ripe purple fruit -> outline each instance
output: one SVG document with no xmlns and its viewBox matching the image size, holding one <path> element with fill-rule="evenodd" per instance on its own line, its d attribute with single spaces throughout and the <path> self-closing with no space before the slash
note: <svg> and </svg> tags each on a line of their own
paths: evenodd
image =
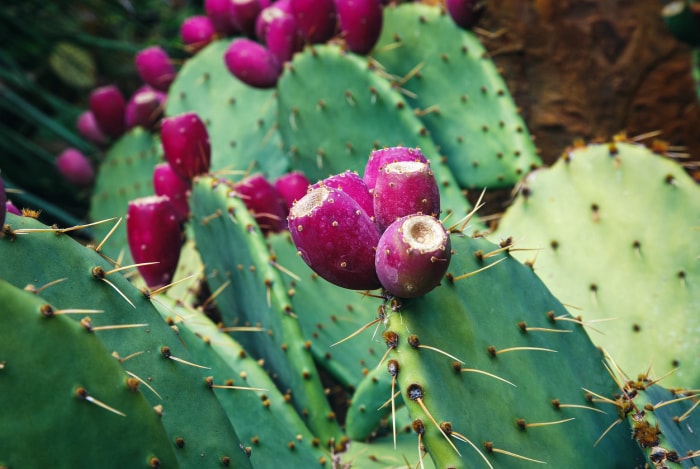
<svg viewBox="0 0 700 469">
<path fill-rule="evenodd" d="M 335 33 L 337 19 L 337 15 L 334 0 L 290 0 L 292 13 L 304 37 L 311 43 L 323 43 L 330 39 Z"/>
<path fill-rule="evenodd" d="M 170 85 L 175 78 L 176 72 L 166 51 L 159 46 L 152 46 L 142 50 L 136 54 L 135 63 L 138 74 L 145 83 L 154 88 L 161 91 L 167 91 Z"/>
<path fill-rule="evenodd" d="M 0 230 L 1 232 L 5 221 L 7 210 L 8 212 L 8 205 L 7 207 L 8 202 L 4 186 L 4 182 L 0 176 Z"/>
<path fill-rule="evenodd" d="M 254 36 L 255 32 L 255 26 L 256 20 L 261 11 L 266 7 L 268 2 L 263 3 L 259 0 L 230 0 L 231 16 L 234 23 L 241 32 L 250 37 Z"/>
<path fill-rule="evenodd" d="M 58 169 L 61 174 L 68 182 L 77 186 L 83 187 L 91 185 L 94 179 L 95 174 L 91 163 L 83 153 L 74 148 L 68 148 L 61 153 L 57 158 L 55 162 Z"/>
<path fill-rule="evenodd" d="M 358 54 L 367 54 L 372 50 L 380 35 L 383 22 L 383 12 L 380 0 L 335 0 L 336 9 L 340 24 L 342 35 L 349 50 Z"/>
<path fill-rule="evenodd" d="M 424 295 L 439 285 L 448 268 L 451 257 L 451 243 L 449 235 L 440 221 L 428 215 L 411 215 L 397 220 L 386 229 L 379 240 L 375 261 L 376 271 L 383 288 L 389 293 L 399 298 L 414 298 Z"/>
<path fill-rule="evenodd" d="M 270 182 L 262 174 L 255 174 L 244 179 L 234 185 L 234 189 L 243 201 L 248 209 L 254 216 L 260 228 L 264 232 L 280 232 L 287 228 L 287 222 L 286 218 L 287 212 L 286 206 L 283 198 Z"/>
<path fill-rule="evenodd" d="M 123 95 L 117 87 L 112 85 L 108 85 L 93 90 L 90 96 L 90 109 L 99 127 L 103 132 L 111 137 L 116 138 L 122 135 L 125 130 L 125 101 Z"/>
<path fill-rule="evenodd" d="M 194 53 L 200 50 L 215 39 L 216 32 L 215 28 L 210 18 L 204 15 L 197 15 L 185 19 L 182 24 L 180 30 L 180 36 L 187 50 Z"/>
<path fill-rule="evenodd" d="M 360 206 L 370 217 L 374 217 L 374 202 L 373 197 L 362 178 L 355 171 L 347 171 L 331 176 L 315 184 L 314 188 L 324 185 L 330 188 L 341 190 L 355 200 Z"/>
<path fill-rule="evenodd" d="M 157 262 L 157 264 L 139 266 L 138 270 L 143 277 L 148 287 L 152 289 L 169 284 L 177 267 L 181 246 L 181 233 L 179 221 L 168 197 L 162 196 L 149 196 L 129 202 L 126 220 L 128 242 L 133 259 L 137 263 Z"/>
<path fill-rule="evenodd" d="M 225 63 L 229 71 L 237 78 L 250 86 L 258 88 L 271 88 L 275 86 L 282 70 L 280 60 L 265 47 L 249 39 L 244 38 L 240 38 L 232 41 L 225 53 L 224 58 Z"/>
<path fill-rule="evenodd" d="M 358 203 L 342 191 L 324 186 L 320 186 L 310 191 L 292 206 L 288 219 L 291 236 L 303 260 L 319 275 L 331 283 L 345 288 L 359 290 L 371 290 L 381 287 L 375 269 L 375 251 L 380 235 L 375 223 L 360 207 Z"/>
<path fill-rule="evenodd" d="M 107 143 L 108 139 L 97 123 L 94 114 L 89 110 L 80 114 L 76 123 L 76 127 L 81 136 L 93 143 L 101 146 Z"/>
<path fill-rule="evenodd" d="M 265 43 L 268 28 L 270 23 L 275 20 L 282 17 L 291 15 L 291 9 L 289 0 L 278 0 L 261 11 L 256 20 L 255 33 L 258 40 Z"/>
<path fill-rule="evenodd" d="M 407 161 L 415 161 L 428 163 L 428 161 L 419 148 L 395 147 L 390 147 L 372 151 L 368 159 L 364 172 L 363 179 L 367 185 L 371 192 L 373 192 L 378 174 L 387 164 L 396 162 Z"/>
<path fill-rule="evenodd" d="M 148 129 L 153 128 L 162 115 L 164 108 L 167 96 L 164 92 L 156 90 L 148 86 L 144 86 L 135 92 L 128 101 L 126 108 L 125 118 L 127 128 L 132 128 L 138 126 Z"/>
<path fill-rule="evenodd" d="M 298 171 L 292 171 L 276 179 L 273 184 L 275 188 L 285 201 L 288 210 L 294 203 L 296 201 L 300 199 L 306 194 L 310 184 L 310 182 L 302 172 Z"/>
<path fill-rule="evenodd" d="M 205 0 L 204 7 L 206 14 L 210 19 L 216 31 L 223 36 L 230 36 L 238 32 L 238 30 L 232 18 L 230 3 L 230 0 Z"/>
<path fill-rule="evenodd" d="M 268 49 L 278 60 L 281 63 L 291 60 L 294 53 L 301 50 L 303 46 L 303 37 L 294 18 L 289 13 L 274 19 L 268 24 L 265 36 L 265 42 Z"/>
<path fill-rule="evenodd" d="M 153 184 L 155 194 L 159 196 L 168 196 L 180 222 L 185 221 L 189 215 L 189 195 L 191 191 L 191 181 L 184 179 L 177 175 L 169 163 L 165 162 L 155 166 L 153 174 Z"/>
<path fill-rule="evenodd" d="M 473 28 L 482 16 L 486 8 L 486 0 L 446 0 L 446 6 L 449 14 L 453 21 L 459 26 L 464 29 L 469 29 Z"/>
<path fill-rule="evenodd" d="M 440 197 L 438 185 L 432 171 L 427 163 L 409 161 L 387 164 L 378 175 L 374 191 L 374 211 L 376 222 L 382 231 L 397 219 L 409 215 L 418 214 L 438 216 L 440 211 Z"/>
<path fill-rule="evenodd" d="M 184 179 L 191 180 L 196 176 L 209 171 L 211 156 L 211 150 L 208 133 L 204 124 L 197 114 L 193 112 L 189 112 L 163 119 L 161 127 L 161 139 L 165 157 L 177 174 Z"/>
</svg>

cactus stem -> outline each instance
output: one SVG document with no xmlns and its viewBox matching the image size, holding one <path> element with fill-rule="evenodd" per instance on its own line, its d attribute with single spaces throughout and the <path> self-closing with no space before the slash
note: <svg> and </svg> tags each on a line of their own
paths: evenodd
<svg viewBox="0 0 700 469">
<path fill-rule="evenodd" d="M 89 395 L 85 389 L 79 386 L 76 390 L 76 395 L 80 398 L 95 405 L 125 418 L 126 414 L 100 401 Z"/>
<path fill-rule="evenodd" d="M 211 369 L 208 367 L 190 362 L 172 355 L 169 346 L 163 346 L 160 350 L 162 355 L 166 358 L 186 365 L 198 368 L 205 369 Z"/>
<path fill-rule="evenodd" d="M 482 374 L 501 381 L 510 385 L 514 387 L 518 387 L 515 384 L 503 378 L 491 373 L 482 370 L 470 368 L 460 368 L 459 372 L 468 372 Z"/>
<path fill-rule="evenodd" d="M 466 273 L 453 278 L 453 282 L 459 281 L 475 275 L 495 266 L 508 258 L 505 257 L 497 261 L 484 267 L 471 272 Z"/>
<path fill-rule="evenodd" d="M 513 457 L 519 459 L 531 462 L 542 464 L 546 464 L 546 462 L 527 457 L 508 451 L 500 449 L 493 447 L 493 442 L 484 442 L 484 446 L 487 452 L 493 453 L 497 453 Z"/>
<path fill-rule="evenodd" d="M 457 454 L 461 457 L 461 454 L 452 441 L 447 435 L 441 426 L 437 422 L 432 415 L 425 404 L 423 400 L 424 395 L 422 386 L 414 383 L 408 386 L 406 393 L 409 399 L 410 399 L 417 403 L 432 422 L 444 437 Z"/>
<path fill-rule="evenodd" d="M 135 374 L 129 371 L 126 371 L 127 374 L 138 381 L 145 386 L 152 392 L 160 399 L 162 400 L 162 398 L 158 392 L 149 384 L 141 378 Z"/>
<path fill-rule="evenodd" d="M 516 351 L 536 351 L 551 352 L 555 353 L 558 351 L 550 349 L 538 347 L 514 347 L 498 350 L 494 346 L 488 347 L 488 352 L 494 357 L 500 354 Z"/>
<path fill-rule="evenodd" d="M 104 237 L 100 243 L 95 248 L 96 253 L 100 253 L 105 243 L 107 242 L 117 229 L 121 223 L 124 217 L 120 217 L 116 222 L 112 228 L 110 230 Z M 105 222 L 114 220 L 114 218 L 104 220 Z"/>
<path fill-rule="evenodd" d="M 596 441 L 593 446 L 595 447 L 614 427 L 623 421 L 623 419 L 622 418 L 618 418 L 606 429 Z"/>
<path fill-rule="evenodd" d="M 56 280 L 49 282 L 38 288 L 31 284 L 27 285 L 24 289 L 24 290 L 34 294 L 38 295 L 44 290 L 50 287 L 60 283 L 64 281 L 68 280 L 68 278 L 61 278 Z"/>
<path fill-rule="evenodd" d="M 450 435 L 453 436 L 459 440 L 464 442 L 470 445 L 481 457 L 486 463 L 490 469 L 494 469 L 492 465 L 488 460 L 483 452 L 472 442 L 465 436 L 457 432 L 450 430 Z"/>
</svg>

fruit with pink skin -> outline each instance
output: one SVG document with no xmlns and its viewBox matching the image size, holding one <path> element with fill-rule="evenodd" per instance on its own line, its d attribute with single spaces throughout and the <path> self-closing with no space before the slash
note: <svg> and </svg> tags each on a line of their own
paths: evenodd
<svg viewBox="0 0 700 469">
<path fill-rule="evenodd" d="M 341 33 L 349 50 L 358 54 L 366 55 L 372 50 L 380 35 L 383 22 L 383 11 L 381 2 L 378 0 L 335 0 L 336 11 L 340 22 Z"/>
<path fill-rule="evenodd" d="M 5 204 L 6 209 L 7 213 L 11 213 L 18 216 L 22 216 L 22 215 L 21 211 L 17 208 L 11 200 L 7 200 Z"/>
<path fill-rule="evenodd" d="M 232 19 L 238 30 L 247 36 L 252 37 L 255 35 L 255 30 L 256 20 L 261 11 L 268 5 L 267 1 L 264 5 L 260 0 L 230 0 L 231 15 Z"/>
<path fill-rule="evenodd" d="M 283 175 L 276 179 L 273 184 L 275 188 L 285 201 L 288 210 L 295 202 L 304 196 L 309 188 L 310 182 L 302 172 L 298 171 L 293 171 Z"/>
<path fill-rule="evenodd" d="M 108 138 L 100 128 L 92 111 L 87 110 L 80 114 L 76 122 L 76 127 L 81 136 L 93 143 L 99 145 L 104 145 L 108 142 Z"/>
<path fill-rule="evenodd" d="M 117 138 L 123 134 L 125 130 L 125 110 L 126 104 L 123 96 L 119 89 L 113 85 L 107 85 L 93 90 L 90 95 L 90 110 L 93 114 L 98 126 L 104 133 L 113 138 Z"/>
<path fill-rule="evenodd" d="M 139 75 L 144 82 L 154 88 L 161 91 L 167 91 L 170 85 L 175 78 L 176 72 L 174 67 L 166 51 L 159 46 L 152 46 L 142 50 L 136 54 L 135 61 L 136 68 Z"/>
<path fill-rule="evenodd" d="M 486 8 L 486 0 L 447 0 L 446 3 L 447 11 L 454 22 L 463 29 L 469 29 L 473 28 L 482 16 Z"/>
<path fill-rule="evenodd" d="M 319 275 L 331 283 L 345 288 L 359 290 L 371 290 L 381 287 L 375 269 L 375 250 L 378 243 L 380 234 L 373 220 L 364 212 L 356 201 L 342 191 L 323 186 L 310 191 L 292 206 L 288 219 L 292 239 L 305 263 Z"/>
<path fill-rule="evenodd" d="M 230 0 L 205 0 L 204 7 L 206 14 L 210 19 L 215 30 L 223 36 L 231 36 L 238 32 L 238 29 L 233 21 L 230 4 Z"/>
<path fill-rule="evenodd" d="M 135 92 L 128 101 L 126 108 L 126 125 L 128 129 L 138 126 L 148 129 L 152 129 L 162 116 L 167 96 L 164 92 L 154 89 L 149 86 L 144 86 Z"/>
<path fill-rule="evenodd" d="M 291 10 L 304 37 L 311 43 L 322 43 L 328 41 L 335 33 L 337 21 L 337 15 L 334 0 L 290 0 L 291 6 Z"/>
<path fill-rule="evenodd" d="M 191 180 L 196 176 L 209 172 L 211 157 L 211 149 L 208 132 L 203 122 L 195 112 L 188 112 L 182 114 L 163 119 L 161 126 L 161 140 L 165 156 L 175 172 L 183 179 Z"/>
<path fill-rule="evenodd" d="M 269 24 L 276 19 L 291 15 L 291 8 L 289 0 L 278 0 L 265 8 L 261 11 L 256 20 L 255 30 L 255 34 L 258 40 L 262 42 L 265 42 Z"/>
<path fill-rule="evenodd" d="M 282 63 L 286 62 L 291 60 L 295 52 L 300 51 L 303 47 L 303 37 L 298 27 L 295 19 L 289 14 L 276 18 L 269 23 L 267 29 L 265 42 L 268 50 Z"/>
<path fill-rule="evenodd" d="M 8 202 L 4 186 L 4 182 L 0 176 L 0 231 L 1 231 L 5 221 L 6 215 L 8 211 L 8 205 L 7 207 Z"/>
<path fill-rule="evenodd" d="M 275 86 L 282 70 L 280 60 L 265 47 L 249 39 L 243 38 L 239 38 L 232 41 L 225 53 L 224 58 L 225 63 L 229 71 L 237 78 L 250 86 L 258 88 L 271 88 Z"/>
<path fill-rule="evenodd" d="M 271 232 L 279 232 L 287 229 L 287 209 L 283 198 L 271 183 L 262 174 L 255 174 L 244 179 L 234 185 L 234 189 L 243 201 L 248 209 L 254 216 L 261 230 L 266 233 Z"/>
<path fill-rule="evenodd" d="M 56 159 L 56 166 L 63 177 L 72 184 L 82 187 L 89 186 L 94 180 L 95 173 L 91 163 L 87 157 L 81 152 L 74 148 L 68 148 L 61 153 Z"/>
<path fill-rule="evenodd" d="M 187 50 L 193 53 L 200 50 L 215 39 L 216 31 L 210 18 L 205 15 L 197 15 L 185 19 L 182 24 L 180 30 L 180 36 Z"/>
<path fill-rule="evenodd" d="M 153 174 L 153 185 L 155 194 L 159 196 L 168 196 L 180 222 L 187 220 L 190 211 L 189 206 L 189 196 L 192 186 L 191 181 L 186 180 L 177 175 L 169 163 L 165 162 L 155 166 Z"/>
<path fill-rule="evenodd" d="M 363 179 L 355 171 L 347 171 L 331 176 L 319 182 L 312 186 L 314 188 L 324 185 L 330 188 L 341 190 L 354 199 L 360 206 L 370 217 L 374 217 L 374 199 Z"/>
<path fill-rule="evenodd" d="M 414 298 L 424 295 L 439 285 L 448 268 L 451 257 L 451 243 L 449 235 L 440 221 L 431 216 L 423 215 L 412 215 L 398 219 L 386 229 L 379 240 L 375 261 L 376 272 L 383 288 L 389 293 L 400 298 Z"/>
<path fill-rule="evenodd" d="M 132 200 L 129 204 L 126 218 L 127 238 L 130 251 L 135 263 L 157 262 L 157 264 L 147 265 L 137 267 L 150 290 L 169 284 L 177 267 L 182 241 L 180 225 L 177 215 L 168 197 L 162 196 L 151 196 Z"/>
<path fill-rule="evenodd" d="M 370 155 L 364 171 L 363 179 L 371 192 L 373 192 L 378 174 L 387 164 L 396 162 L 407 161 L 415 161 L 427 163 L 428 161 L 419 148 L 395 147 L 389 147 L 372 151 Z"/>
<path fill-rule="evenodd" d="M 387 164 L 378 175 L 374 191 L 374 209 L 375 219 L 381 230 L 385 229 L 397 219 L 408 215 L 417 214 L 429 215 L 437 217 L 440 211 L 440 197 L 438 184 L 428 164 L 420 162 L 400 162 Z"/>
</svg>

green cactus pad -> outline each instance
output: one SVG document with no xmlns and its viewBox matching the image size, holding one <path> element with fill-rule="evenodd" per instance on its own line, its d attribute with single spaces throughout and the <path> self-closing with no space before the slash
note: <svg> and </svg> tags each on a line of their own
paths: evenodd
<svg viewBox="0 0 700 469">
<path fill-rule="evenodd" d="M 19 287 L 30 286 L 55 307 L 63 309 L 70 308 L 95 309 L 105 313 L 91 315 L 92 331 L 121 360 L 123 368 L 151 387 L 141 384 L 140 390 L 151 405 L 161 409 L 161 419 L 180 464 L 189 467 L 219 467 L 223 458 L 230 460 L 231 464 L 250 467 L 248 459 L 239 446 L 238 438 L 218 401 L 204 381 L 200 368 L 191 365 L 207 366 L 196 363 L 175 333 L 162 319 L 149 300 L 119 272 L 109 274 L 104 277 L 109 283 L 95 276 L 96 269 L 108 273 L 113 266 L 92 249 L 84 247 L 65 234 L 60 234 L 32 219 L 9 215 L 7 220 L 13 232 L 0 239 L 0 277 Z M 121 326 L 126 328 L 109 328 L 102 330 L 103 326 Z M 181 438 L 184 444 L 178 444 Z"/>
<path fill-rule="evenodd" d="M 196 359 L 211 366 L 211 370 L 206 370 L 205 374 L 211 377 L 214 386 L 235 386 L 263 389 L 255 390 L 220 388 L 212 389 L 235 428 L 242 443 L 251 450 L 250 459 L 252 466 L 261 468 L 274 467 L 282 460 L 291 467 L 324 467 L 323 461 L 328 461 L 328 454 L 322 451 L 319 444 L 291 405 L 279 391 L 266 371 L 228 334 L 224 332 L 202 313 L 175 302 L 160 299 L 158 306 L 162 316 L 177 329 L 179 336 Z M 254 335 L 262 332 L 248 332 Z"/>
<path fill-rule="evenodd" d="M 367 58 L 344 52 L 335 45 L 314 45 L 295 55 L 280 78 L 278 85 L 279 100 L 278 123 L 285 150 L 290 156 L 292 166 L 304 172 L 312 182 L 349 169 L 362 175 L 371 151 L 376 148 L 396 146 L 419 147 L 428 159 L 441 189 L 443 213 L 454 211 L 457 217 L 465 216 L 470 207 L 458 187 L 452 174 L 444 163 L 427 130 L 398 91 L 386 80 L 375 74 Z"/>
<path fill-rule="evenodd" d="M 408 91 L 407 101 L 421 119 L 461 187 L 470 188 L 478 187 L 491 189 L 512 186 L 526 173 L 542 164 L 522 117 L 518 114 L 517 107 L 496 67 L 474 33 L 460 29 L 441 7 L 417 3 L 408 3 L 385 8 L 385 23 L 374 56 L 380 67 L 391 76 L 397 85 Z"/>
<path fill-rule="evenodd" d="M 201 178 L 195 181 L 190 201 L 193 217 L 191 221 L 196 241 L 206 268 L 207 280 L 213 293 L 221 288 L 216 300 L 226 326 L 260 325 L 265 331 L 261 333 L 234 333 L 234 337 L 253 355 L 264 360 L 266 368 L 284 394 L 289 390 L 295 407 L 304 416 L 310 429 L 324 441 L 340 438 L 340 428 L 327 400 L 310 352 L 311 344 L 305 342 L 296 314 L 303 313 L 294 311 L 280 271 L 273 264 L 263 236 L 242 200 L 233 194 L 231 185 L 209 178 Z"/>
<path fill-rule="evenodd" d="M 100 221 L 115 217 L 126 217 L 128 202 L 136 198 L 153 194 L 153 168 L 163 160 L 162 148 L 158 139 L 141 127 L 137 127 L 119 139 L 109 150 L 99 169 L 91 202 L 89 218 L 92 222 Z M 115 259 L 123 254 L 123 265 L 128 265 L 131 261 L 127 240 L 125 219 L 104 245 L 102 252 Z M 95 240 L 99 243 L 112 227 L 112 224 L 102 224 L 94 228 Z"/>
<path fill-rule="evenodd" d="M 541 249 L 536 253 L 524 251 L 515 253 L 519 259 L 535 259 L 535 271 L 562 302 L 574 306 L 585 321 L 609 319 L 595 326 L 601 333 L 592 332 L 593 341 L 605 348 L 623 369 L 646 369 L 650 364 L 658 376 L 678 366 L 678 370 L 664 384 L 691 388 L 700 386 L 700 361 L 697 332 L 700 327 L 700 302 L 700 231 L 700 187 L 690 179 L 679 165 L 639 145 L 616 143 L 592 145 L 570 150 L 551 168 L 533 173 L 524 182 L 519 196 L 502 219 L 494 238 L 512 237 L 521 247 Z"/>
<path fill-rule="evenodd" d="M 162 467 L 178 467 L 174 451 L 160 420 L 141 392 L 130 390 L 128 376 L 98 338 L 64 315 L 56 314 L 57 310 L 39 297 L 0 280 L 0 400 L 3 408 L 0 423 L 0 466 L 9 468 L 34 467 L 151 467 L 157 462 Z M 98 402 L 110 408 L 100 407 Z"/>
<path fill-rule="evenodd" d="M 444 284 L 420 299 L 403 301 L 401 312 L 390 315 L 384 336 L 390 351 L 383 365 L 385 371 L 391 359 L 398 364 L 397 381 L 423 443 L 438 467 L 469 468 L 527 468 L 535 463 L 507 455 L 503 451 L 545 462 L 552 467 L 598 467 L 604 461 L 606 467 L 633 467 L 641 461 L 641 454 L 625 428 L 613 428 L 598 445 L 593 445 L 610 423 L 610 416 L 592 410 L 599 406 L 587 400 L 584 388 L 611 395 L 616 385 L 602 364 L 603 355 L 591 342 L 582 326 L 576 323 L 531 270 L 485 240 L 452 235 L 454 253 Z M 483 457 L 469 444 L 459 440 L 459 434 L 470 441 L 482 452 Z M 449 430 L 451 425 L 452 437 L 448 439 L 443 433 Z"/>
<path fill-rule="evenodd" d="M 288 160 L 282 152 L 280 139 L 276 129 L 275 116 L 277 105 L 274 91 L 251 88 L 234 77 L 226 68 L 223 57 L 230 41 L 222 40 L 210 44 L 185 63 L 170 88 L 165 112 L 168 117 L 187 112 L 196 112 L 205 123 L 209 132 L 212 151 L 211 170 L 227 170 L 246 171 L 252 169 L 259 170 L 272 179 L 282 174 L 288 169 Z"/>
</svg>

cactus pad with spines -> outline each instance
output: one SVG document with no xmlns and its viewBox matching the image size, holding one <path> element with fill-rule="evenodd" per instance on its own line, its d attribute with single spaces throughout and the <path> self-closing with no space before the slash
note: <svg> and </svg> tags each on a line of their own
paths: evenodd
<svg viewBox="0 0 700 469">
<path fill-rule="evenodd" d="M 679 165 L 639 145 L 618 142 L 607 144 L 594 144 L 569 150 L 549 169 L 534 172 L 524 180 L 519 196 L 503 217 L 495 237 L 500 239 L 512 236 L 519 247 L 540 249 L 537 253 L 521 251 L 514 254 L 521 259 L 536 259 L 534 270 L 562 302 L 574 306 L 585 321 L 613 319 L 594 326 L 603 333 L 592 333 L 594 341 L 605 348 L 624 370 L 645 369 L 650 365 L 659 376 L 678 366 L 678 370 L 666 379 L 666 386 L 700 387 L 700 355 L 698 351 L 697 331 L 700 326 L 700 315 L 693 313 L 700 310 L 700 233 L 700 188 Z"/>
<path fill-rule="evenodd" d="M 541 164 L 531 137 L 503 80 L 485 49 L 474 33 L 460 29 L 440 7 L 416 3 L 407 3 L 385 8 L 385 24 L 373 58 L 398 86 L 407 90 L 407 100 L 421 120 L 461 186 L 466 188 L 483 187 L 493 188 L 513 186 L 524 174 Z"/>
</svg>

